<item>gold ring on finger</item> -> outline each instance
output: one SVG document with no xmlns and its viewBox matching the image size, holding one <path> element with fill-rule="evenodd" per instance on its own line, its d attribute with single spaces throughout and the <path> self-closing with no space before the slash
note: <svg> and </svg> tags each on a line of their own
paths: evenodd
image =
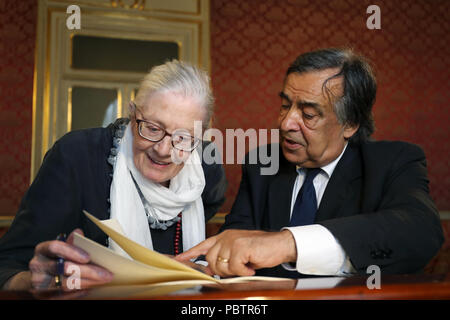
<svg viewBox="0 0 450 320">
<path fill-rule="evenodd" d="M 54 278 L 55 282 L 55 286 L 58 288 L 60 288 L 62 286 L 62 282 L 61 275 L 56 275 Z"/>
<path fill-rule="evenodd" d="M 229 259 L 220 257 L 219 255 L 217 259 L 218 262 L 227 263 L 229 262 Z"/>
</svg>

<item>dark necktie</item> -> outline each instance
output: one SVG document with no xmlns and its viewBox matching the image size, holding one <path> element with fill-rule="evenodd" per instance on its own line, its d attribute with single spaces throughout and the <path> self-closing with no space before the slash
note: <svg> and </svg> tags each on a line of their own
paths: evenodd
<svg viewBox="0 0 450 320">
<path fill-rule="evenodd" d="M 319 168 L 314 168 L 312 169 L 308 169 L 306 175 L 304 182 L 297 196 L 294 206 L 289 226 L 297 226 L 313 224 L 314 222 L 315 216 L 317 209 L 317 202 L 315 189 L 313 183 L 313 181 L 316 176 L 322 170 Z"/>
</svg>

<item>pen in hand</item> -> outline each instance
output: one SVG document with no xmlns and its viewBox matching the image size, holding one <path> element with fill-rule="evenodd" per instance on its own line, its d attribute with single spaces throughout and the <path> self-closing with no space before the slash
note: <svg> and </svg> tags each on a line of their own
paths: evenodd
<svg viewBox="0 0 450 320">
<path fill-rule="evenodd" d="M 57 258 L 56 269 L 55 284 L 57 288 L 60 288 L 62 285 L 62 277 L 64 274 L 64 262 L 65 262 L 64 258 L 60 257 Z M 57 236 L 56 240 L 65 242 L 66 240 L 66 234 L 62 233 Z"/>
</svg>

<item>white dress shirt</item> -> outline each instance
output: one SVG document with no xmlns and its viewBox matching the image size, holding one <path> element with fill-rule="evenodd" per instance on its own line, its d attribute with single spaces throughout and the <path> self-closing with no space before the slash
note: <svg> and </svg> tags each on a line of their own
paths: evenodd
<svg viewBox="0 0 450 320">
<path fill-rule="evenodd" d="M 356 272 L 355 271 L 347 255 L 337 240 L 328 229 L 321 225 L 317 224 L 302 226 L 282 228 L 289 230 L 292 234 L 296 243 L 297 253 L 296 267 L 286 263 L 282 265 L 285 269 L 305 274 L 314 275 L 344 275 Z M 316 193 L 317 205 L 319 206 L 323 195 L 329 180 L 336 166 L 346 149 L 347 144 L 337 159 L 325 166 L 321 167 L 322 171 L 314 178 L 313 183 Z M 304 169 L 297 167 L 298 175 L 295 182 L 292 195 L 291 208 L 291 216 L 298 192 L 303 184 L 306 174 Z"/>
</svg>

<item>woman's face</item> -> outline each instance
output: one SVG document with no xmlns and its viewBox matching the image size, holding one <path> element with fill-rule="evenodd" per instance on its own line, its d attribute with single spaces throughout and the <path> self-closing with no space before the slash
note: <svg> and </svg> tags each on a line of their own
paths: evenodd
<svg viewBox="0 0 450 320">
<path fill-rule="evenodd" d="M 160 142 L 153 142 L 141 137 L 138 130 L 138 126 L 135 120 L 139 119 L 151 122 L 166 130 L 170 135 L 176 130 L 182 129 L 189 132 L 192 137 L 194 137 L 194 121 L 204 121 L 205 111 L 195 98 L 191 97 L 186 97 L 180 94 L 171 92 L 155 93 L 147 99 L 144 105 L 138 105 L 133 122 L 133 150 L 134 162 L 136 167 L 144 177 L 156 183 L 159 183 L 167 187 L 171 179 L 178 174 L 183 167 L 184 161 L 178 164 L 172 161 L 171 155 L 173 147 L 171 142 L 171 138 L 168 134 Z M 179 156 L 186 157 L 191 153 L 184 151 L 175 150 Z"/>
</svg>

